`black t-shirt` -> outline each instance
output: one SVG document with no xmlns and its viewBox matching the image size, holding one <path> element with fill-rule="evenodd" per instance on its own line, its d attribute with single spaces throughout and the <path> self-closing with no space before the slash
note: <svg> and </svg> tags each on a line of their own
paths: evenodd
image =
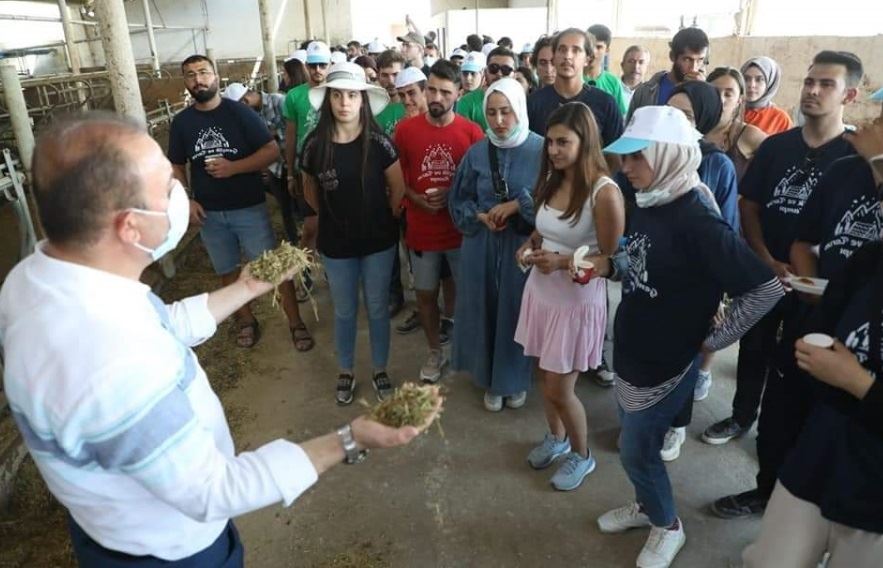
<svg viewBox="0 0 883 568">
<path fill-rule="evenodd" d="M 555 90 L 553 85 L 548 85 L 531 94 L 527 99 L 527 107 L 530 129 L 540 135 L 545 136 L 549 115 L 562 105 L 571 102 L 581 102 L 587 105 L 594 114 L 604 146 L 610 144 L 621 136 L 624 128 L 622 115 L 613 97 L 600 89 L 585 85 L 578 95 L 569 99 L 563 97 Z"/>
<path fill-rule="evenodd" d="M 311 133 L 305 142 L 301 165 L 302 171 L 314 178 L 319 202 L 319 228 L 317 246 L 321 253 L 331 258 L 349 258 L 365 256 L 385 250 L 396 244 L 398 227 L 390 207 L 384 172 L 398 159 L 397 151 L 390 138 L 380 132 L 371 132 L 367 156 L 364 183 L 360 174 L 363 162 L 362 154 L 363 140 L 362 135 L 352 142 L 344 144 L 333 143 L 333 154 L 330 168 L 324 168 L 320 162 L 320 153 L 317 148 L 315 133 Z"/>
<path fill-rule="evenodd" d="M 876 193 L 876 184 L 870 166 L 862 157 L 853 155 L 838 160 L 831 165 L 806 203 L 798 219 L 797 240 L 819 245 L 818 273 L 820 277 L 829 279 L 843 268 L 852 254 L 866 243 L 883 238 L 883 215 Z"/>
<path fill-rule="evenodd" d="M 761 209 L 760 219 L 765 243 L 770 253 L 778 261 L 788 263 L 790 259 L 790 248 L 797 236 L 797 220 L 806 202 L 824 173 L 833 162 L 854 152 L 853 147 L 840 136 L 817 148 L 810 148 L 803 139 L 802 128 L 797 127 L 783 133 L 769 137 L 759 147 L 739 186 L 740 193 L 743 197 L 760 205 Z"/>
<path fill-rule="evenodd" d="M 226 210 L 239 209 L 256 205 L 265 202 L 264 188 L 259 172 L 244 173 L 221 179 L 210 176 L 205 169 L 205 157 L 219 156 L 231 161 L 247 158 L 274 139 L 260 116 L 244 104 L 222 98 L 218 107 L 209 111 L 201 111 L 192 106 L 185 109 L 175 116 L 171 125 L 169 137 L 168 158 L 173 164 L 180 165 L 190 162 L 190 182 L 196 200 L 207 210 Z"/>
<path fill-rule="evenodd" d="M 874 274 L 883 258 L 883 242 L 870 242 L 854 253 L 842 271 L 838 272 L 830 282 L 817 313 L 816 323 L 809 330 L 824 332 L 837 337 L 875 378 L 875 384 L 862 401 L 841 390 L 814 380 L 819 398 L 780 474 L 782 484 L 797 497 L 817 505 L 826 519 L 857 529 L 883 534 L 883 433 L 879 382 L 883 376 L 883 367 L 873 361 L 871 355 L 871 324 L 876 293 L 883 293 L 883 282 L 874 283 Z M 874 346 L 883 358 L 883 340 Z M 882 312 L 878 310 L 877 325 L 881 325 Z"/>
<path fill-rule="evenodd" d="M 731 296 L 739 296 L 774 278 L 772 271 L 766 267 L 723 219 L 707 205 L 698 192 L 694 190 L 667 205 L 649 208 L 636 208 L 631 215 L 626 247 L 629 257 L 629 270 L 622 282 L 622 300 L 615 318 L 615 370 L 627 382 L 638 387 L 653 387 L 673 378 L 697 355 L 710 330 L 712 319 L 725 292 Z"/>
</svg>

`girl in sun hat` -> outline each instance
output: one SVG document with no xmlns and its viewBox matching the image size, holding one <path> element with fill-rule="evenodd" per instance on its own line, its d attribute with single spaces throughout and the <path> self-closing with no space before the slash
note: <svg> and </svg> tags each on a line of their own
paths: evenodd
<svg viewBox="0 0 883 568">
<path fill-rule="evenodd" d="M 532 377 L 532 363 L 513 339 L 524 287 L 527 276 L 512 259 L 533 230 L 534 216 L 532 189 L 539 173 L 543 139 L 529 130 L 524 91 L 514 79 L 504 77 L 490 86 L 484 96 L 484 111 L 490 127 L 486 132 L 487 138 L 476 143 L 470 148 L 459 165 L 448 199 L 452 220 L 464 237 L 461 247 L 461 265 L 470 267 L 469 271 L 464 270 L 458 282 L 452 357 L 452 368 L 469 372 L 474 383 L 484 391 L 485 409 L 492 411 L 523 407 Z M 497 168 L 492 165 L 491 153 L 495 156 Z"/>
<path fill-rule="evenodd" d="M 685 543 L 684 529 L 677 515 L 669 479 L 660 454 L 666 433 L 693 390 L 697 379 L 700 354 L 719 350 L 734 342 L 776 304 L 785 292 L 773 273 L 711 207 L 713 197 L 696 174 L 701 160 L 700 133 L 693 128 L 682 111 L 671 107 L 650 106 L 637 109 L 621 138 L 604 150 L 624 156 L 622 171 L 636 189 L 637 208 L 631 214 L 625 242 L 613 257 L 592 256 L 598 274 L 623 282 L 623 296 L 616 315 L 614 339 L 615 347 L 616 393 L 621 424 L 620 459 L 634 487 L 636 500 L 597 519 L 601 532 L 614 533 L 641 527 L 651 528 L 651 533 L 638 558 L 637 566 L 668 566 Z M 725 291 L 734 300 L 718 328 L 710 325 Z"/>
<path fill-rule="evenodd" d="M 396 219 L 404 192 L 404 183 L 396 148 L 376 123 L 374 116 L 385 108 L 390 100 L 385 90 L 367 83 L 363 68 L 353 63 L 345 62 L 331 66 L 325 83 L 310 90 L 309 99 L 312 106 L 319 111 L 319 122 L 304 144 L 301 166 L 304 173 L 306 199 L 319 215 L 318 249 L 327 274 L 334 310 L 334 335 L 337 360 L 340 370 L 337 381 L 336 400 L 341 406 L 353 402 L 355 389 L 354 358 L 360 283 L 363 288 L 368 317 L 372 365 L 372 384 L 379 400 L 392 393 L 393 388 L 386 370 L 390 350 L 389 285 L 396 249 L 398 225 Z"/>
<path fill-rule="evenodd" d="M 606 287 L 602 279 L 592 279 L 583 285 L 575 281 L 569 272 L 574 252 L 587 245 L 593 254 L 613 254 L 623 233 L 625 220 L 624 204 L 619 188 L 610 178 L 601 151 L 600 132 L 591 110 L 581 102 L 563 104 L 550 115 L 543 149 L 541 168 L 535 190 L 536 229 L 512 260 L 532 267 L 523 293 L 515 340 L 524 347 L 524 354 L 536 359 L 537 373 L 542 392 L 548 430 L 541 443 L 530 451 L 527 460 L 532 468 L 541 469 L 551 466 L 557 458 L 563 457 L 562 463 L 550 481 L 557 490 L 566 491 L 576 489 L 596 465 L 587 443 L 587 424 L 585 410 L 574 389 L 579 373 L 600 366 L 607 319 Z"/>
</svg>

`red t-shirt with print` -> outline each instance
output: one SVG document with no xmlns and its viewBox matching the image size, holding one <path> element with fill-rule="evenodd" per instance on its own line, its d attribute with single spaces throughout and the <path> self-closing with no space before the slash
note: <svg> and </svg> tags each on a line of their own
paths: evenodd
<svg viewBox="0 0 883 568">
<path fill-rule="evenodd" d="M 425 113 L 399 122 L 395 131 L 395 142 L 399 152 L 399 159 L 406 184 L 416 193 L 423 194 L 429 188 L 448 188 L 452 183 L 458 165 L 470 146 L 483 137 L 483 133 L 475 123 L 455 113 L 453 122 L 443 128 L 430 124 Z M 405 201 L 406 215 L 406 230 L 405 241 L 408 247 L 417 251 L 440 251 L 459 248 L 463 237 L 453 223 L 447 208 L 431 213 Z"/>
</svg>

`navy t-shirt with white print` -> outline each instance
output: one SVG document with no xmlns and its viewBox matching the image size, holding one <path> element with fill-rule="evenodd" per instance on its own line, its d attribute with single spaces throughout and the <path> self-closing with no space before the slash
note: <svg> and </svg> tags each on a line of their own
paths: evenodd
<svg viewBox="0 0 883 568">
<path fill-rule="evenodd" d="M 863 157 L 855 155 L 839 159 L 831 165 L 806 203 L 799 217 L 797 239 L 819 246 L 818 275 L 828 280 L 843 268 L 852 254 L 866 243 L 883 238 L 883 214 L 877 196 L 876 183 L 870 167 Z"/>
<path fill-rule="evenodd" d="M 695 189 L 671 203 L 659 207 L 637 208 L 631 214 L 626 246 L 629 258 L 629 270 L 622 282 L 622 300 L 615 318 L 615 370 L 627 382 L 636 387 L 654 387 L 678 375 L 698 353 L 711 328 L 712 319 L 725 292 L 731 296 L 739 296 L 774 278 L 773 274 L 722 218 L 708 206 Z"/>
<path fill-rule="evenodd" d="M 264 186 L 259 172 L 244 173 L 221 179 L 213 178 L 205 169 L 205 157 L 219 156 L 231 161 L 247 158 L 274 139 L 261 117 L 246 105 L 224 98 L 214 110 L 201 111 L 192 106 L 185 109 L 175 116 L 171 125 L 169 137 L 168 158 L 173 164 L 180 165 L 190 162 L 190 183 L 196 200 L 204 209 L 221 211 L 245 208 L 265 202 Z"/>
<path fill-rule="evenodd" d="M 780 472 L 780 481 L 795 496 L 818 506 L 824 518 L 849 527 L 883 535 L 883 432 L 878 382 L 883 378 L 883 368 L 875 365 L 871 357 L 872 349 L 878 350 L 883 359 L 883 342 L 872 346 L 870 333 L 875 293 L 883 293 L 874 281 L 874 274 L 883 258 L 883 242 L 869 242 L 852 255 L 843 270 L 834 275 L 818 309 L 816 324 L 807 330 L 828 333 L 838 338 L 856 357 L 861 364 L 875 379 L 874 385 L 862 401 L 842 390 L 814 381 L 819 397 L 795 446 Z M 878 323 L 883 315 L 878 313 Z"/>
<path fill-rule="evenodd" d="M 759 147 L 739 186 L 740 195 L 761 206 L 760 220 L 765 243 L 771 255 L 780 262 L 788 263 L 790 259 L 790 248 L 797 236 L 797 220 L 806 202 L 824 173 L 835 160 L 854 153 L 853 147 L 840 136 L 817 148 L 810 148 L 803 139 L 802 128 L 797 127 L 783 133 L 769 137 Z"/>
</svg>

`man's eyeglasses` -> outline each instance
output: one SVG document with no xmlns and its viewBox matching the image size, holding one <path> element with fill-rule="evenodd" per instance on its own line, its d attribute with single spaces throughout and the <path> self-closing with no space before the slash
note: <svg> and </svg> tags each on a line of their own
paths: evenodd
<svg viewBox="0 0 883 568">
<path fill-rule="evenodd" d="M 504 76 L 509 76 L 514 72 L 514 68 L 510 66 L 506 65 L 501 65 L 494 63 L 487 65 L 487 70 L 492 74 L 496 74 L 500 73 Z"/>
<path fill-rule="evenodd" d="M 327 68 L 329 64 L 325 63 L 310 63 L 306 66 L 311 69 L 319 69 L 323 70 Z"/>
<path fill-rule="evenodd" d="M 197 72 L 189 72 L 184 74 L 184 78 L 188 81 L 192 81 L 198 78 L 201 79 L 206 79 L 214 76 L 214 72 L 205 69 Z"/>
</svg>

